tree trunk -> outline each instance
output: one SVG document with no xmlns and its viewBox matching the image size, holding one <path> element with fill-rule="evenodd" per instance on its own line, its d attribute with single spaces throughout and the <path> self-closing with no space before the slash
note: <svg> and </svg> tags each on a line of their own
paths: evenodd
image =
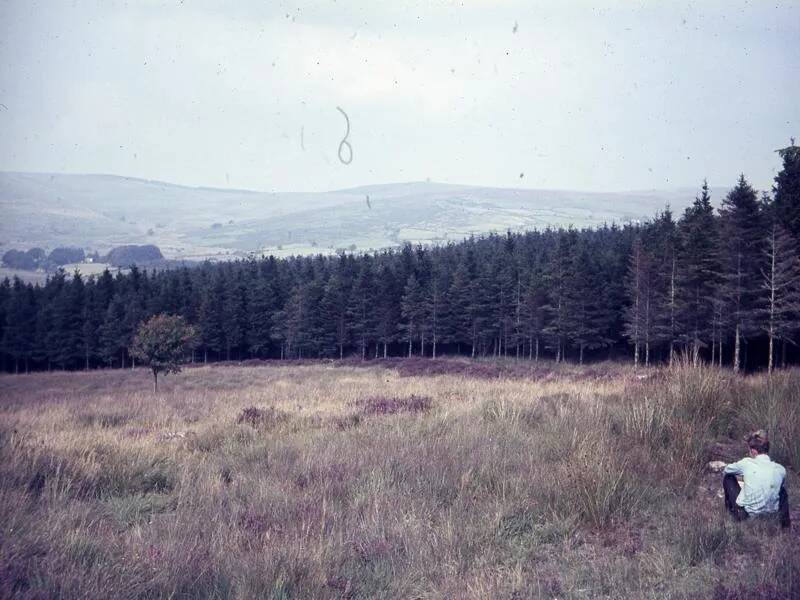
<svg viewBox="0 0 800 600">
<path fill-rule="evenodd" d="M 774 337 L 772 331 L 770 331 L 769 338 L 768 361 L 768 373 L 772 374 L 773 368 L 774 341 Z"/>
<path fill-rule="evenodd" d="M 539 339 L 537 335 L 535 342 L 535 362 L 539 362 Z"/>
<path fill-rule="evenodd" d="M 734 373 L 738 373 L 740 369 L 740 348 L 741 344 L 740 339 L 740 326 L 738 322 L 737 322 L 735 330 L 735 345 L 734 350 L 733 369 Z"/>
<path fill-rule="evenodd" d="M 153 368 L 154 384 L 154 393 L 158 393 L 158 375 L 157 371 Z"/>
</svg>

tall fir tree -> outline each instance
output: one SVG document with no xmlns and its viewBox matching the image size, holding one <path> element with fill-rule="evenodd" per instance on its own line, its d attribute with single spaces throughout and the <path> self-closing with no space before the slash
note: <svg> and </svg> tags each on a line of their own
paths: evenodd
<svg viewBox="0 0 800 600">
<path fill-rule="evenodd" d="M 707 183 L 704 181 L 701 191 L 691 206 L 687 208 L 678 226 L 678 233 L 680 237 L 680 251 L 678 256 L 676 301 L 677 313 L 676 321 L 680 326 L 677 335 L 694 364 L 699 364 L 702 349 L 708 346 L 712 339 L 713 302 L 718 292 L 720 267 L 719 262 L 717 225 Z"/>
<path fill-rule="evenodd" d="M 782 168 L 775 178 L 774 193 L 774 203 L 775 215 L 780 225 L 793 236 L 796 242 L 800 243 L 800 150 L 793 137 L 789 146 L 777 151 L 783 162 Z"/>
<path fill-rule="evenodd" d="M 763 262 L 763 242 L 766 237 L 757 193 L 741 174 L 738 183 L 723 200 L 720 212 L 722 274 L 723 278 L 722 295 L 726 300 L 726 312 L 730 319 L 734 344 L 733 369 L 736 373 L 743 367 L 742 346 L 758 330 L 757 313 L 763 298 L 761 292 L 760 278 Z"/>
</svg>

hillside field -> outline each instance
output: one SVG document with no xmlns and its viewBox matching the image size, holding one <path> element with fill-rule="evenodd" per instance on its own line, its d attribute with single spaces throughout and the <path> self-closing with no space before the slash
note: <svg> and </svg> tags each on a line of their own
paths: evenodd
<svg viewBox="0 0 800 600">
<path fill-rule="evenodd" d="M 0 376 L 0 598 L 676 598 L 759 599 L 800 597 L 800 542 L 797 525 L 783 532 L 770 517 L 736 524 L 724 514 L 720 475 L 705 470 L 708 460 L 734 461 L 744 455 L 743 433 L 758 426 L 770 429 L 774 458 L 787 466 L 790 503 L 799 506 L 800 428 L 800 371 L 738 377 L 723 371 L 685 366 L 645 370 L 609 363 L 582 367 L 541 363 L 409 359 L 361 363 L 308 362 L 197 366 L 165 378 L 157 396 L 152 393 L 149 373 L 143 369 Z"/>
</svg>

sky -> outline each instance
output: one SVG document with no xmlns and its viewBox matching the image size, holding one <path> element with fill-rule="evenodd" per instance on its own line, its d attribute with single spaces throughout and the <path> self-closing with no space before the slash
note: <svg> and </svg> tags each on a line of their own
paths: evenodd
<svg viewBox="0 0 800 600">
<path fill-rule="evenodd" d="M 284 2 L 262 0 L 212 1 L 0 0 L 0 170 L 113 174 L 192 185 L 279 191 L 324 191 L 369 184 L 425 180 L 486 186 L 608 191 L 699 186 L 705 177 L 711 186 L 732 186 L 742 171 L 758 189 L 768 189 L 780 164 L 775 151 L 800 133 L 800 1 L 589 1 L 482 0 L 407 2 L 399 0 Z"/>
</svg>

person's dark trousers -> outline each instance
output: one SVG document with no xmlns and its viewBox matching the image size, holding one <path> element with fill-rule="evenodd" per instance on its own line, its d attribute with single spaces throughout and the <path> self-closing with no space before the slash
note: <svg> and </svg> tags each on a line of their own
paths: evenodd
<svg viewBox="0 0 800 600">
<path fill-rule="evenodd" d="M 779 494 L 779 507 L 778 511 L 779 521 L 782 528 L 790 528 L 791 521 L 789 509 L 788 496 L 784 486 L 781 486 Z"/>
<path fill-rule="evenodd" d="M 737 522 L 748 518 L 748 513 L 741 507 L 736 504 L 736 499 L 740 491 L 740 487 L 735 475 L 727 474 L 723 476 L 723 485 L 726 508 Z M 778 516 L 781 527 L 786 528 L 790 527 L 791 522 L 789 509 L 788 496 L 784 486 L 782 486 L 779 493 L 779 501 Z"/>
<path fill-rule="evenodd" d="M 735 475 L 731 474 L 725 474 L 723 478 L 723 486 L 725 501 L 725 507 L 731 514 L 736 521 L 741 521 L 748 518 L 748 514 L 745 509 L 736 504 L 736 499 L 740 492 L 740 487 Z"/>
</svg>

